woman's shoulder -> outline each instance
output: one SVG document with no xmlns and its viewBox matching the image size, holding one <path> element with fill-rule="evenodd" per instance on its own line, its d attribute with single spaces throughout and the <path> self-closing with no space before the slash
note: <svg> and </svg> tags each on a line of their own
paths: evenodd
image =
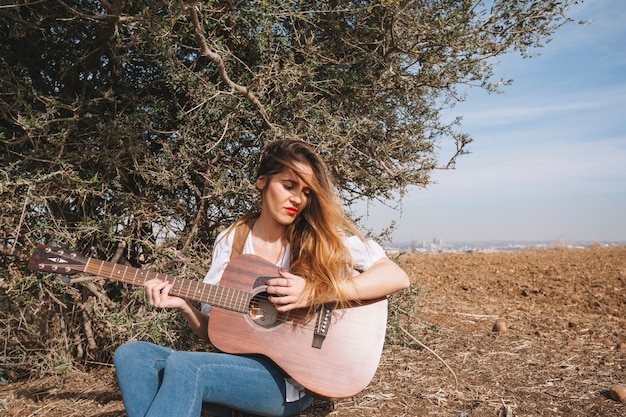
<svg viewBox="0 0 626 417">
<path fill-rule="evenodd" d="M 373 239 L 354 235 L 344 235 L 343 240 L 344 244 L 351 253 L 353 257 L 379 258 L 387 255 L 381 245 Z"/>
<path fill-rule="evenodd" d="M 216 245 L 223 241 L 232 241 L 232 237 L 230 236 L 234 226 L 234 224 L 231 224 L 231 225 L 222 230 L 217 236 L 215 240 L 215 245 Z"/>
</svg>

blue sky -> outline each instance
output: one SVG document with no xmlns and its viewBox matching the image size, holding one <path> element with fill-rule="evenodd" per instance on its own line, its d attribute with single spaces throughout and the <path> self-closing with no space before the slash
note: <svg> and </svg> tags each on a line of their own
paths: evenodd
<svg viewBox="0 0 626 417">
<path fill-rule="evenodd" d="M 581 20 L 592 20 L 588 25 L 568 25 L 557 32 L 536 58 L 524 59 L 516 54 L 503 57 L 495 68 L 496 78 L 513 78 L 513 84 L 504 88 L 504 94 L 489 94 L 477 89 L 469 91 L 467 101 L 450 110 L 450 117 L 463 116 L 462 129 L 474 137 L 469 154 L 459 158 L 455 170 L 434 172 L 435 183 L 425 189 L 413 189 L 402 199 L 400 212 L 376 205 L 359 206 L 356 211 L 365 216 L 364 222 L 377 232 L 395 219 L 399 226 L 392 236 L 394 242 L 427 241 L 437 238 L 450 242 L 499 240 L 572 242 L 581 241 L 626 241 L 626 48 L 623 43 L 626 38 L 626 4 L 621 0 L 588 0 L 571 10 L 570 17 Z"/>
</svg>

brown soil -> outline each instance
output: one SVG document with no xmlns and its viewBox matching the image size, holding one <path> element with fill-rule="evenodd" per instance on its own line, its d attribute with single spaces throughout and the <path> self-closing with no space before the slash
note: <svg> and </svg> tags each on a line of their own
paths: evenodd
<svg viewBox="0 0 626 417">
<path fill-rule="evenodd" d="M 626 404 L 610 398 L 609 389 L 618 384 L 626 385 L 626 300 L 626 247 L 593 248 L 585 249 L 560 249 L 506 253 L 434 254 L 403 255 L 400 261 L 420 289 L 415 316 L 411 325 L 414 347 L 386 346 L 379 370 L 372 384 L 358 396 L 333 403 L 318 402 L 302 417 L 341 416 L 443 416 L 466 417 L 491 416 L 626 416 Z M 111 367 L 103 366 L 87 373 L 72 372 L 61 381 L 54 377 L 27 381 L 9 381 L 0 387 L 0 415 L 19 417 L 33 416 L 68 417 L 72 416 L 121 417 L 125 415 Z M 494 333 L 495 320 L 503 320 L 506 328 Z"/>
</svg>

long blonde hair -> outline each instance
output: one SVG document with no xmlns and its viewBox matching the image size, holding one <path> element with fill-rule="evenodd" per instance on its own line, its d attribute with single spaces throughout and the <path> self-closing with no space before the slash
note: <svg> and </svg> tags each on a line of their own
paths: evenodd
<svg viewBox="0 0 626 417">
<path fill-rule="evenodd" d="M 310 303 L 314 305 L 327 300 L 336 300 L 340 306 L 349 301 L 340 281 L 350 278 L 354 269 L 354 262 L 348 249 L 343 242 L 343 237 L 350 235 L 362 236 L 345 214 L 339 199 L 334 182 L 324 162 L 314 148 L 301 140 L 286 139 L 273 142 L 267 145 L 262 155 L 257 177 L 264 176 L 270 182 L 272 176 L 287 168 L 291 169 L 310 188 L 311 192 L 307 206 L 300 212 L 296 219 L 287 229 L 287 239 L 291 246 L 291 261 L 290 272 L 305 277 L 307 281 L 306 296 Z M 313 175 L 304 175 L 298 164 L 310 167 Z"/>
</svg>

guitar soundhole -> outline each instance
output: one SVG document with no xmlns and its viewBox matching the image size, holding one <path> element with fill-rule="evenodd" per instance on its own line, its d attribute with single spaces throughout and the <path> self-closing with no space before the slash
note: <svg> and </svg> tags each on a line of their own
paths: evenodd
<svg viewBox="0 0 626 417">
<path fill-rule="evenodd" d="M 268 299 L 269 295 L 267 292 L 260 292 L 253 297 L 249 304 L 248 315 L 249 319 L 255 324 L 265 329 L 271 329 L 279 326 L 287 320 L 289 313 L 278 312 L 273 305 Z"/>
</svg>

